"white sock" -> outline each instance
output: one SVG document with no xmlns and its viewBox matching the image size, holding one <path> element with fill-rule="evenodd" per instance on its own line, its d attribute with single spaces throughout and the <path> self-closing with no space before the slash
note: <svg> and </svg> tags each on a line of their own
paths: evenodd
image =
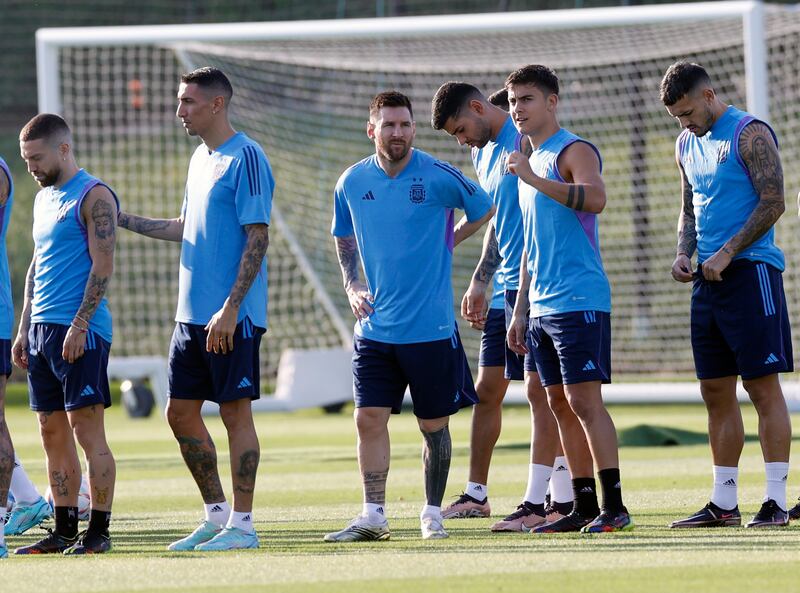
<svg viewBox="0 0 800 593">
<path fill-rule="evenodd" d="M 714 504 L 723 509 L 730 510 L 737 506 L 738 502 L 737 490 L 738 488 L 738 467 L 715 466 L 713 466 L 714 484 L 711 500 Z"/>
<path fill-rule="evenodd" d="M 775 501 L 782 510 L 787 511 L 786 492 L 786 486 L 789 468 L 789 463 L 783 462 L 765 462 L 766 480 L 766 493 L 763 501 L 770 499 Z"/>
<path fill-rule="evenodd" d="M 551 498 L 553 502 L 564 503 L 572 502 L 574 499 L 574 493 L 571 476 L 565 456 L 560 456 L 555 458 L 550 481 L 550 486 Z"/>
<path fill-rule="evenodd" d="M 0 507 L 0 545 L 3 545 L 5 543 L 4 536 L 4 530 L 6 511 L 6 507 Z"/>
<path fill-rule="evenodd" d="M 423 508 L 420 514 L 420 519 L 427 517 L 431 517 L 436 518 L 440 520 L 442 519 L 441 514 L 441 506 L 436 506 L 428 505 L 426 504 Z"/>
<path fill-rule="evenodd" d="M 539 464 L 530 464 L 528 482 L 526 492 L 523 500 L 535 504 L 544 504 L 545 497 L 553 467 Z"/>
<path fill-rule="evenodd" d="M 371 523 L 382 523 L 386 520 L 385 513 L 385 505 L 381 505 L 372 503 L 363 503 L 362 515 L 368 518 Z"/>
<path fill-rule="evenodd" d="M 35 503 L 41 498 L 41 495 L 36 487 L 31 481 L 27 475 L 19 459 L 15 453 L 15 466 L 12 475 L 9 489 L 13 494 L 18 505 L 26 506 Z"/>
<path fill-rule="evenodd" d="M 208 504 L 204 504 L 204 508 L 206 521 L 208 521 L 220 527 L 224 527 L 228 521 L 231 514 L 231 509 L 227 501 L 223 500 L 222 502 Z"/>
<path fill-rule="evenodd" d="M 226 525 L 226 528 L 237 528 L 243 531 L 250 533 L 254 531 L 252 515 L 252 512 L 242 512 L 232 511 Z"/>
<path fill-rule="evenodd" d="M 488 489 L 487 485 L 468 481 L 465 489 L 465 493 L 480 502 L 483 502 L 488 496 Z"/>
</svg>

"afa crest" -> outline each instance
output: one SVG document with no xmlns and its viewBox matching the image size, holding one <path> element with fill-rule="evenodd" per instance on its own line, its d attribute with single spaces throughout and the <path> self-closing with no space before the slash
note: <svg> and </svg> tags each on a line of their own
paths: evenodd
<svg viewBox="0 0 800 593">
<path fill-rule="evenodd" d="M 425 201 L 426 195 L 425 187 L 422 182 L 422 178 L 415 178 L 412 180 L 412 184 L 410 188 L 409 197 L 411 202 L 416 204 L 420 204 Z"/>
</svg>

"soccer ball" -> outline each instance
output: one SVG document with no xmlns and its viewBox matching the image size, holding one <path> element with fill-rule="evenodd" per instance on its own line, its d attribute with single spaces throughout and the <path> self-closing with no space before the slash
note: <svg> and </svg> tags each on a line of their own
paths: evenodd
<svg viewBox="0 0 800 593">
<path fill-rule="evenodd" d="M 79 520 L 84 521 L 88 521 L 91 513 L 91 500 L 88 482 L 85 476 L 81 476 L 81 483 L 78 498 L 78 512 Z M 52 509 L 54 509 L 54 503 L 50 487 L 48 486 L 44 497 Z"/>
</svg>

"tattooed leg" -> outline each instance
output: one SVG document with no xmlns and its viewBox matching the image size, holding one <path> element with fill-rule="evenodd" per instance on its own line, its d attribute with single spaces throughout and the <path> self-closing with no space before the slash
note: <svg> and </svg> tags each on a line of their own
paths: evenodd
<svg viewBox="0 0 800 593">
<path fill-rule="evenodd" d="M 5 418 L 5 406 L 6 376 L 0 376 L 0 507 L 5 507 L 7 503 L 7 497 L 13 471 L 15 466 L 14 451 L 12 442 Z"/>
<path fill-rule="evenodd" d="M 114 492 L 116 473 L 115 461 L 107 442 L 104 426 L 104 407 L 100 405 L 94 405 L 71 411 L 67 413 L 74 435 L 84 452 L 86 460 L 91 501 L 91 509 L 106 512 L 111 511 Z"/>
<path fill-rule="evenodd" d="M 362 478 L 364 502 L 384 506 L 386 501 L 386 483 L 389 469 L 390 451 L 390 445 L 388 429 L 388 421 L 391 408 L 364 407 L 356 409 L 355 416 L 358 438 L 358 459 Z"/>
<path fill-rule="evenodd" d="M 66 412 L 61 411 L 53 412 L 38 412 L 40 434 L 46 457 L 47 471 L 52 495 L 55 506 L 63 506 L 74 507 L 78 506 L 78 495 L 81 478 L 81 470 L 72 430 L 68 421 Z"/>
<path fill-rule="evenodd" d="M 181 454 L 199 489 L 204 502 L 208 504 L 225 501 L 225 497 L 221 484 L 218 471 L 216 449 L 203 421 L 200 412 L 203 401 L 170 399 L 167 408 L 167 420 L 180 447 Z"/>
<path fill-rule="evenodd" d="M 423 463 L 425 483 L 426 505 L 440 507 L 444 496 L 449 472 L 452 452 L 451 439 L 448 424 L 436 429 L 433 421 L 420 421 L 420 427 L 424 438 L 423 449 Z"/>
<path fill-rule="evenodd" d="M 246 398 L 225 403 L 220 406 L 220 414 L 227 431 L 229 443 L 233 491 L 233 510 L 237 512 L 252 512 L 257 471 L 260 457 L 260 447 L 253 420 L 250 399 Z"/>
</svg>

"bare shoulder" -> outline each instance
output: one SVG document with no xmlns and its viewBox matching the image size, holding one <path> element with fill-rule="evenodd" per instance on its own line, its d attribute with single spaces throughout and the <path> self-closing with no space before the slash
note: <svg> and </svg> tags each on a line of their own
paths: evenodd
<svg viewBox="0 0 800 593">
<path fill-rule="evenodd" d="M 577 141 L 569 145 L 558 158 L 558 168 L 563 178 L 568 181 L 574 177 L 578 177 L 582 179 L 588 176 L 600 176 L 600 160 L 596 150 L 587 141 Z"/>
</svg>

